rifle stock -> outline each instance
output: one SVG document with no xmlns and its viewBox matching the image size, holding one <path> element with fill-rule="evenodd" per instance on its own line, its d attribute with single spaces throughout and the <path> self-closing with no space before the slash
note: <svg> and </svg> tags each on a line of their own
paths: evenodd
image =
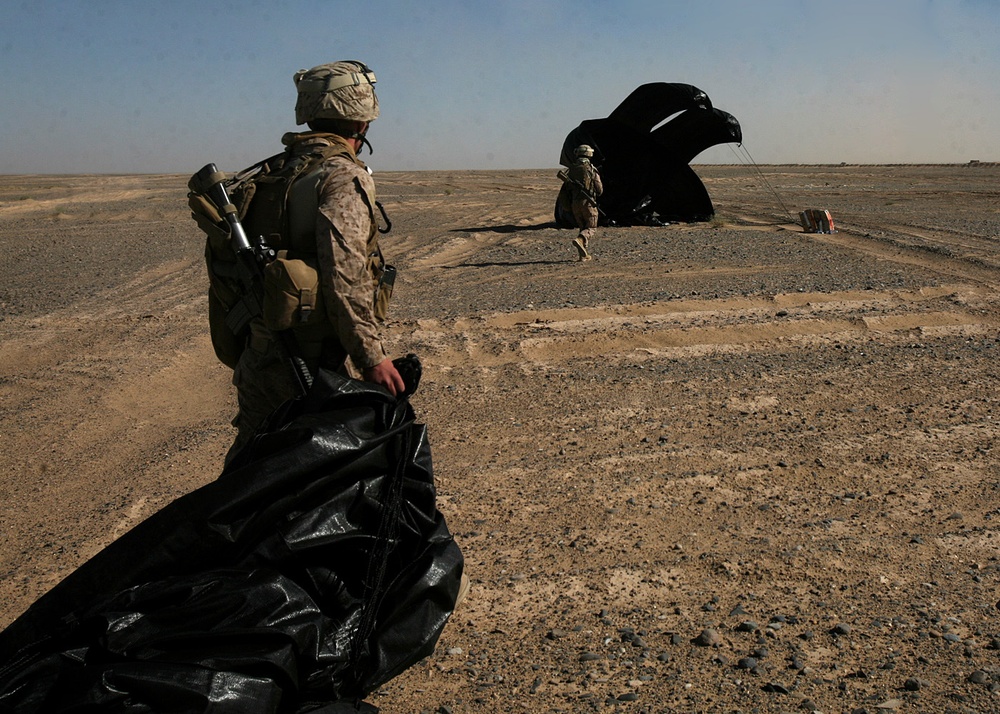
<svg viewBox="0 0 1000 714">
<path fill-rule="evenodd" d="M 250 241 L 239 219 L 238 210 L 229 197 L 224 184 L 225 174 L 217 169 L 215 163 L 210 163 L 193 175 L 189 182 L 190 189 L 207 197 L 223 217 L 229 230 L 230 242 L 236 258 L 236 275 L 244 291 L 239 301 L 229 309 L 225 319 L 226 326 L 237 335 L 254 319 L 263 315 L 264 283 L 264 266 L 275 259 L 277 253 L 260 238 L 254 242 Z M 287 355 L 296 381 L 302 394 L 306 393 L 312 385 L 312 377 L 291 332 L 285 330 L 275 333 Z"/>
</svg>

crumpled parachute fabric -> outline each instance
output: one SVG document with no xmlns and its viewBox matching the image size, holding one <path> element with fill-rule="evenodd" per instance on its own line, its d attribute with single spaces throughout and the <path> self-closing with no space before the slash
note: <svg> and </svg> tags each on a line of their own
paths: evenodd
<svg viewBox="0 0 1000 714">
<path fill-rule="evenodd" d="M 396 400 L 379 388 L 321 371 L 309 396 L 286 403 L 217 480 L 176 500 L 97 554 L 36 602 L 0 635 L 0 712 L 56 714 L 62 712 L 209 712 L 216 714 L 376 711 L 362 700 L 375 689 L 430 653 L 455 606 L 464 560 L 436 505 L 429 441 L 407 400 Z"/>
<path fill-rule="evenodd" d="M 689 164 L 702 151 L 722 143 L 742 143 L 742 129 L 736 117 L 715 107 L 706 93 L 691 84 L 656 82 L 638 86 L 606 118 L 585 120 L 568 134 L 561 149 L 560 165 L 573 166 L 575 148 L 583 143 L 591 146 L 595 153 L 592 161 L 602 177 L 603 192 L 598 201 L 601 225 L 661 225 L 665 222 L 702 222 L 712 220 L 714 207 L 705 185 Z M 558 225 L 565 228 L 575 228 L 567 184 L 562 184 L 553 215 Z"/>
</svg>

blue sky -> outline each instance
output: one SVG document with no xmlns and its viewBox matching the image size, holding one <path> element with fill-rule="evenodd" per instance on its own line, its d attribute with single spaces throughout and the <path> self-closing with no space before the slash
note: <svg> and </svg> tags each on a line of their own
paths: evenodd
<svg viewBox="0 0 1000 714">
<path fill-rule="evenodd" d="M 0 93 L 0 173 L 190 173 L 210 160 L 231 171 L 280 150 L 280 135 L 295 128 L 293 72 L 329 61 L 358 58 L 375 70 L 382 113 L 369 134 L 375 153 L 365 159 L 375 170 L 555 168 L 563 139 L 581 120 L 606 116 L 637 85 L 656 81 L 694 84 L 741 122 L 746 150 L 757 163 L 875 163 L 1000 161 L 1000 3 L 995 0 L 770 0 L 758 3 L 729 0 L 459 0 L 453 1 L 225 0 L 7 0 L 0 7 Z M 707 149 L 695 162 L 739 162 L 731 146 Z"/>
</svg>

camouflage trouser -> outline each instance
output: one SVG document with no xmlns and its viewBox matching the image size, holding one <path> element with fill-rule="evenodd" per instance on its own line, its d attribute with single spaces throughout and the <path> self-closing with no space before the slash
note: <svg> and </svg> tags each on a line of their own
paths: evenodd
<svg viewBox="0 0 1000 714">
<path fill-rule="evenodd" d="M 287 400 L 300 395 L 299 386 L 283 349 L 277 341 L 269 340 L 264 345 L 248 346 L 242 354 L 235 368 L 232 381 L 237 390 L 239 410 L 232 423 L 239 431 L 225 458 L 227 466 L 234 457 L 252 438 L 258 429 L 272 412 Z M 310 370 L 315 373 L 316 366 L 310 364 Z M 330 363 L 329 368 L 336 369 L 341 368 Z"/>
<path fill-rule="evenodd" d="M 596 207 L 588 201 L 574 201 L 572 207 L 574 218 L 579 228 L 579 237 L 585 241 L 593 238 L 596 233 L 596 229 L 598 222 L 598 212 Z"/>
</svg>

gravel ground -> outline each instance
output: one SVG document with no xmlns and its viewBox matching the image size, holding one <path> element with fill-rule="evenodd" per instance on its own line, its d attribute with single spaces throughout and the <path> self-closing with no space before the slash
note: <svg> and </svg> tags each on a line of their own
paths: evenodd
<svg viewBox="0 0 1000 714">
<path fill-rule="evenodd" d="M 716 204 L 716 220 L 703 224 L 600 229 L 591 263 L 575 263 L 570 232 L 554 227 L 555 171 L 376 173 L 380 194 L 395 224 L 383 248 L 400 271 L 386 342 L 394 354 L 417 352 L 426 371 L 413 405 L 429 428 L 441 509 L 464 552 L 473 589 L 448 624 L 435 652 L 368 698 L 384 712 L 988 712 L 1000 710 L 1000 475 L 997 452 L 1000 250 L 999 166 L 696 166 Z M 184 176 L 5 176 L 0 178 L 0 435 L 3 625 L 111 540 L 176 497 L 216 477 L 233 434 L 234 394 L 208 343 L 201 238 L 186 212 Z M 839 232 L 806 235 L 794 220 L 806 208 L 830 209 Z"/>
</svg>

